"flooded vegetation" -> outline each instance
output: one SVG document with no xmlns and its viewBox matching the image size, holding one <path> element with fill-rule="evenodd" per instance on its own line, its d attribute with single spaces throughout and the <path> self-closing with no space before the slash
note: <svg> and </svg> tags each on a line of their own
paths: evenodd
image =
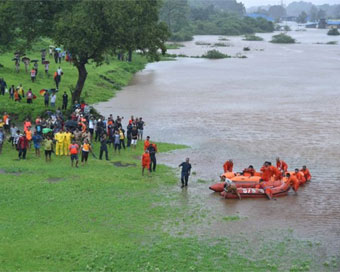
<svg viewBox="0 0 340 272">
<path fill-rule="evenodd" d="M 206 235 L 228 235 L 230 228 L 221 227 L 221 220 L 235 215 L 241 219 L 232 221 L 236 228 L 249 235 L 257 231 L 290 229 L 298 239 L 307 239 L 320 244 L 324 251 L 332 255 L 339 250 L 340 240 L 339 220 L 340 216 L 339 187 L 340 170 L 338 140 L 340 129 L 338 117 L 340 99 L 337 88 L 340 84 L 338 69 L 340 55 L 338 47 L 315 43 L 339 42 L 340 38 L 327 36 L 327 30 L 311 30 L 303 31 L 293 31 L 289 34 L 297 40 L 297 44 L 275 44 L 269 43 L 273 34 L 256 34 L 265 40 L 247 42 L 240 37 L 225 37 L 233 46 L 218 48 L 223 54 L 234 55 L 240 53 L 247 55 L 248 59 L 239 59 L 235 58 L 216 60 L 181 58 L 174 62 L 150 63 L 145 70 L 137 74 L 132 83 L 109 102 L 100 103 L 96 107 L 101 113 L 108 115 L 113 109 L 126 115 L 132 112 L 153 123 L 146 127 L 147 134 L 153 135 L 153 139 L 189 145 L 192 148 L 173 152 L 161 156 L 161 162 L 176 167 L 183 158 L 190 156 L 196 174 L 194 178 L 214 182 L 222 171 L 222 165 L 226 159 L 233 158 L 236 170 L 240 171 L 250 163 L 258 170 L 265 160 L 274 161 L 276 156 L 283 157 L 291 169 L 306 164 L 312 172 L 313 178 L 312 182 L 300 190 L 298 195 L 291 194 L 287 197 L 271 201 L 265 200 L 225 200 L 208 190 L 209 183 L 192 181 L 188 190 L 180 195 L 179 202 L 192 202 L 208 211 L 209 224 L 200 224 L 195 230 Z M 193 41 L 182 43 L 186 46 L 168 52 L 192 56 L 204 54 L 207 50 L 206 46 L 196 44 L 197 41 L 214 44 L 222 38 L 217 36 L 196 36 Z M 243 52 L 243 47 L 249 47 L 251 51 Z M 222 219 L 213 221 L 210 217 Z"/>
</svg>

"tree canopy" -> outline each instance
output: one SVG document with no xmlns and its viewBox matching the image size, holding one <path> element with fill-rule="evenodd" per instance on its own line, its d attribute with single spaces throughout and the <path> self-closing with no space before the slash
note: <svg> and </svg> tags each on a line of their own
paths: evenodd
<svg viewBox="0 0 340 272">
<path fill-rule="evenodd" d="M 113 54 L 128 51 L 131 61 L 132 52 L 138 50 L 152 59 L 159 59 L 159 48 L 163 53 L 166 49 L 164 44 L 169 35 L 166 25 L 160 22 L 158 17 L 160 5 L 159 0 L 112 1 L 108 0 L 94 1 L 81 0 L 75 1 L 58 0 L 54 1 L 23 1 L 19 2 L 7 0 L 2 0 L 0 7 L 0 50 L 9 50 L 14 45 L 16 50 L 20 46 L 26 50 L 40 37 L 51 38 L 57 45 L 61 46 L 71 54 L 73 62 L 78 70 L 79 75 L 75 89 L 72 95 L 72 101 L 79 100 L 87 76 L 86 65 L 89 61 L 100 65 L 107 54 Z"/>
</svg>

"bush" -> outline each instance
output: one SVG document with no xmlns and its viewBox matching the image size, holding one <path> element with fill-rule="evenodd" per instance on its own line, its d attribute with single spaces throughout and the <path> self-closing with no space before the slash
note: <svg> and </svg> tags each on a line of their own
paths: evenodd
<svg viewBox="0 0 340 272">
<path fill-rule="evenodd" d="M 253 34 L 248 35 L 250 34 L 244 36 L 246 37 L 242 40 L 249 41 L 263 41 L 263 38 L 255 35 Z"/>
<path fill-rule="evenodd" d="M 327 34 L 328 35 L 330 35 L 335 36 L 340 35 L 340 33 L 337 28 L 333 28 L 329 30 Z"/>
<path fill-rule="evenodd" d="M 193 40 L 193 33 L 188 30 L 183 30 L 178 32 L 172 33 L 172 36 L 170 37 L 170 41 L 178 42 L 183 41 L 189 41 Z"/>
<path fill-rule="evenodd" d="M 205 54 L 201 57 L 205 58 L 214 59 L 219 59 L 228 58 L 230 57 L 226 54 L 224 54 L 220 52 L 219 51 L 214 49 L 215 50 L 210 50 Z"/>
<path fill-rule="evenodd" d="M 329 45 L 337 45 L 337 41 L 330 41 L 325 44 Z"/>
<path fill-rule="evenodd" d="M 294 39 L 291 37 L 285 34 L 281 33 L 282 34 L 274 35 L 272 38 L 271 42 L 274 43 L 287 43 L 285 44 L 295 43 L 295 39 Z"/>
<path fill-rule="evenodd" d="M 198 41 L 194 43 L 197 45 L 211 45 L 211 43 L 207 42 Z"/>
<path fill-rule="evenodd" d="M 218 42 L 220 43 L 214 43 L 213 47 L 214 46 L 219 47 L 225 47 L 229 46 L 225 43 Z"/>
</svg>

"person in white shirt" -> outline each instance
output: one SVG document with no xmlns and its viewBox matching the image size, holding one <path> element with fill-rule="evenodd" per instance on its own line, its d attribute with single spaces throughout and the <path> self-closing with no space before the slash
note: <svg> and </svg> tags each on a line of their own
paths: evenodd
<svg viewBox="0 0 340 272">
<path fill-rule="evenodd" d="M 55 107 L 56 99 L 57 98 L 55 93 L 54 93 L 51 95 L 50 102 L 51 107 Z"/>
</svg>

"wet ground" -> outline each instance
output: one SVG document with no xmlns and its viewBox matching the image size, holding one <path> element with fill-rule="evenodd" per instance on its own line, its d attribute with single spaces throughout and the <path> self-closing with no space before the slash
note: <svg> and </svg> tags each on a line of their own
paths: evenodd
<svg viewBox="0 0 340 272">
<path fill-rule="evenodd" d="M 290 31 L 289 34 L 300 43 L 288 45 L 269 44 L 272 34 L 258 34 L 266 39 L 261 42 L 242 41 L 242 37 L 227 37 L 230 47 L 216 47 L 220 51 L 232 55 L 239 53 L 247 55 L 246 59 L 235 58 L 219 60 L 181 58 L 176 61 L 161 62 L 149 64 L 145 70 L 137 74 L 132 83 L 111 100 L 97 105 L 97 109 L 107 117 L 110 113 L 123 115 L 128 119 L 131 114 L 142 116 L 146 123 L 145 133 L 151 136 L 152 140 L 159 141 L 186 144 L 193 148 L 157 156 L 159 161 L 175 167 L 186 157 L 190 157 L 195 173 L 194 179 L 217 180 L 222 171 L 222 165 L 226 159 L 233 158 L 235 170 L 241 170 L 251 163 L 258 170 L 264 161 L 268 160 L 273 162 L 278 155 L 287 162 L 291 170 L 306 164 L 311 171 L 313 178 L 312 182 L 300 190 L 296 196 L 293 192 L 286 197 L 271 201 L 265 199 L 225 200 L 208 190 L 209 183 L 192 181 L 188 190 L 181 193 L 183 203 L 198 202 L 216 216 L 223 216 L 236 214 L 246 219 L 233 222 L 234 228 L 251 233 L 255 231 L 269 229 L 292 229 L 298 237 L 322 241 L 332 253 L 339 253 L 340 243 L 340 139 L 340 94 L 340 45 L 328 45 L 323 43 L 336 40 L 340 43 L 340 37 L 326 36 L 326 30 Z M 193 42 L 184 43 L 185 47 L 178 50 L 170 50 L 171 54 L 201 55 L 212 47 L 195 45 L 195 41 L 219 42 L 219 36 L 197 36 Z M 212 223 L 199 231 L 223 235 L 229 231 Z M 251 51 L 243 52 L 244 46 L 249 46 Z"/>
</svg>

